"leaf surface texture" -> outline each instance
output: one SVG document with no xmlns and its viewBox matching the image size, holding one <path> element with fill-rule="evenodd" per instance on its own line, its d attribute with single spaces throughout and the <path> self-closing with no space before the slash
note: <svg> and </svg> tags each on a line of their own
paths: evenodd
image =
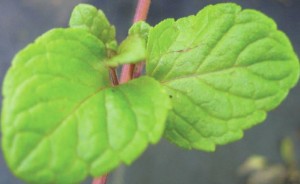
<svg viewBox="0 0 300 184">
<path fill-rule="evenodd" d="M 278 106 L 287 95 L 290 88 L 294 86 L 298 80 L 299 74 L 299 65 L 298 60 L 288 39 L 285 34 L 278 30 L 273 20 L 255 10 L 243 10 L 237 5 L 230 3 L 211 5 L 200 11 L 197 15 L 179 19 L 180 20 L 167 19 L 150 30 L 147 48 L 147 75 L 154 77 L 165 87 L 171 99 L 173 108 L 168 117 L 165 137 L 172 142 L 184 148 L 191 149 L 199 149 L 209 151 L 214 151 L 216 145 L 222 145 L 240 139 L 243 135 L 243 130 L 261 122 L 266 118 L 266 113 Z"/>
<path fill-rule="evenodd" d="M 29 183 L 72 184 L 81 182 L 89 175 L 98 177 L 109 172 L 121 163 L 130 164 L 144 151 L 149 143 L 156 143 L 162 136 L 165 126 L 165 122 L 170 105 L 169 98 L 159 83 L 150 77 L 142 77 L 119 86 L 112 87 L 109 80 L 109 70 L 105 63 L 106 52 L 104 43 L 85 30 L 71 28 L 67 29 L 55 29 L 46 33 L 16 55 L 12 65 L 5 78 L 3 90 L 4 98 L 2 116 L 3 149 L 5 157 L 10 168 L 16 176 Z"/>
</svg>

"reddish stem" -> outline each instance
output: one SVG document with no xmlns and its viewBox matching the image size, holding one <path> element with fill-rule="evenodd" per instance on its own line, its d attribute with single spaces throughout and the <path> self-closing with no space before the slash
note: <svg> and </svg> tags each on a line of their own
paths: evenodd
<svg viewBox="0 0 300 184">
<path fill-rule="evenodd" d="M 106 184 L 107 179 L 107 175 L 104 175 L 98 178 L 95 178 L 92 183 L 93 184 Z"/>
<path fill-rule="evenodd" d="M 138 3 L 135 14 L 133 21 L 134 23 L 139 21 L 146 20 L 147 18 L 148 13 L 151 2 L 151 0 L 139 0 Z"/>
<path fill-rule="evenodd" d="M 125 64 L 122 68 L 120 80 L 119 82 L 120 84 L 125 83 L 132 79 L 133 75 L 133 73 L 135 66 L 134 64 Z"/>
<path fill-rule="evenodd" d="M 134 23 L 140 21 L 146 20 L 151 2 L 151 0 L 138 0 L 138 2 L 136 10 L 133 21 Z M 135 65 L 133 64 L 127 64 L 122 67 L 121 75 L 119 83 L 125 83 L 132 79 L 135 67 Z M 92 183 L 93 184 L 106 184 L 107 179 L 107 175 L 103 175 L 103 176 L 94 179 Z M 111 72 L 112 80 L 113 85 L 118 85 L 118 81 L 117 76 L 114 69 L 111 69 L 110 72 Z M 136 73 L 140 75 L 143 68 L 141 66 L 143 66 L 142 64 L 138 69 L 138 70 Z"/>
<path fill-rule="evenodd" d="M 151 0 L 138 0 L 138 2 L 136 10 L 133 21 L 134 23 L 140 21 L 146 20 L 151 2 Z M 120 83 L 125 83 L 132 79 L 133 78 L 133 74 L 135 69 L 135 65 L 133 64 L 127 64 L 125 65 L 124 65 L 121 72 Z M 141 70 L 143 69 L 138 69 Z"/>
</svg>

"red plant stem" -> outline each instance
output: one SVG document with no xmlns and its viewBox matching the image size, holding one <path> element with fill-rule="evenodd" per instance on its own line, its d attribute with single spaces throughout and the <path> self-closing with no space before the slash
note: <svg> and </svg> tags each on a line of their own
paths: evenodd
<svg viewBox="0 0 300 184">
<path fill-rule="evenodd" d="M 138 2 L 135 14 L 133 21 L 134 23 L 140 21 L 146 20 L 148 13 L 151 2 L 151 0 L 138 0 Z M 133 78 L 133 74 L 135 69 L 135 65 L 133 64 L 127 64 L 125 65 L 124 65 L 121 72 L 120 83 L 125 83 L 132 79 Z"/>
<path fill-rule="evenodd" d="M 135 14 L 133 21 L 134 23 L 140 21 L 146 20 L 147 18 L 148 13 L 151 2 L 151 0 L 139 0 L 138 3 Z"/>
<path fill-rule="evenodd" d="M 151 0 L 138 0 L 137 9 L 136 7 L 135 15 L 133 21 L 134 23 L 140 21 L 146 20 L 151 2 Z M 135 67 L 135 65 L 133 64 L 127 64 L 122 67 L 121 75 L 119 83 L 125 83 L 132 79 Z M 103 176 L 94 179 L 92 183 L 93 184 L 106 184 L 107 179 L 107 175 L 103 175 Z M 113 85 L 118 85 L 117 75 L 116 74 L 114 69 L 110 70 L 112 78 Z M 142 72 L 142 67 L 141 70 Z"/>
<path fill-rule="evenodd" d="M 133 64 L 125 64 L 122 68 L 121 74 L 120 81 L 119 80 L 120 84 L 121 84 L 125 83 L 132 79 L 133 75 L 133 72 L 135 68 L 135 65 Z"/>
<path fill-rule="evenodd" d="M 98 178 L 95 178 L 92 183 L 93 184 L 106 184 L 107 179 L 107 175 L 104 175 Z"/>
</svg>

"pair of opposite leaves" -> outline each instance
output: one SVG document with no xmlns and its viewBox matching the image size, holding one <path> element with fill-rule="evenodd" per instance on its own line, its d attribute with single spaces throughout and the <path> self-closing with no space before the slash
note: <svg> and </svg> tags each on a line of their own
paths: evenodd
<svg viewBox="0 0 300 184">
<path fill-rule="evenodd" d="M 87 175 L 100 176 L 114 169 L 122 162 L 129 164 L 143 152 L 149 143 L 155 143 L 159 141 L 163 133 L 167 139 L 183 148 L 213 151 L 216 145 L 221 145 L 242 138 L 243 130 L 263 121 L 266 117 L 266 112 L 278 106 L 298 80 L 299 70 L 298 60 L 288 39 L 283 33 L 277 30 L 276 25 L 271 19 L 254 10 L 242 10 L 236 4 L 220 4 L 207 6 L 196 15 L 177 20 L 167 19 L 152 28 L 145 23 L 137 23 L 129 30 L 129 35 L 118 47 L 115 40 L 115 31 L 102 12 L 89 5 L 79 5 L 73 11 L 70 22 L 71 28 L 50 30 L 16 55 L 4 81 L 3 93 L 4 97 L 2 117 L 3 149 L 7 163 L 16 176 L 29 183 L 78 183 L 85 179 Z M 114 67 L 120 64 L 138 62 L 146 59 L 146 76 L 135 79 L 125 84 L 112 87 L 109 78 L 109 67 Z"/>
</svg>

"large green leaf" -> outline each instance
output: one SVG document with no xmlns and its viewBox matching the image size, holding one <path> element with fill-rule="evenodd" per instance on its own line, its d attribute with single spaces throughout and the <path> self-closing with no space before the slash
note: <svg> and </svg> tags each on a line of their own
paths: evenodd
<svg viewBox="0 0 300 184">
<path fill-rule="evenodd" d="M 168 97 L 159 83 L 149 77 L 143 77 L 116 87 L 110 87 L 108 68 L 103 63 L 106 53 L 104 44 L 93 35 L 83 30 L 70 28 L 68 29 L 57 29 L 49 31 L 23 50 L 14 58 L 13 63 L 5 78 L 3 90 L 4 97 L 2 117 L 2 139 L 4 155 L 9 167 L 17 177 L 29 183 L 70 184 L 79 183 L 89 175 L 96 177 L 106 173 L 117 167 L 122 162 L 129 164 L 141 154 L 149 143 L 155 143 L 160 139 L 164 129 L 165 121 L 170 104 Z"/>
<path fill-rule="evenodd" d="M 172 142 L 182 147 L 190 149 L 192 148 L 213 151 L 218 144 L 225 144 L 240 139 L 243 135 L 243 130 L 263 121 L 266 117 L 266 112 L 271 110 L 278 106 L 287 95 L 290 88 L 294 86 L 298 79 L 299 73 L 299 67 L 298 60 L 288 39 L 283 32 L 277 30 L 276 25 L 272 20 L 261 13 L 253 10 L 243 10 L 237 5 L 229 3 L 227 4 L 211 5 L 200 11 L 197 15 L 177 20 L 169 19 L 162 22 L 153 28 L 149 34 L 148 43 L 147 74 L 159 80 L 168 92 L 174 107 L 168 118 L 165 136 Z"/>
<path fill-rule="evenodd" d="M 87 4 L 78 4 L 74 9 L 71 15 L 69 23 L 70 27 L 75 28 L 83 29 L 91 33 L 103 41 L 107 48 L 114 50 L 116 50 L 117 46 L 117 43 L 115 39 L 115 27 L 110 24 L 102 10 L 99 10 L 95 7 L 91 5 Z"/>
</svg>

